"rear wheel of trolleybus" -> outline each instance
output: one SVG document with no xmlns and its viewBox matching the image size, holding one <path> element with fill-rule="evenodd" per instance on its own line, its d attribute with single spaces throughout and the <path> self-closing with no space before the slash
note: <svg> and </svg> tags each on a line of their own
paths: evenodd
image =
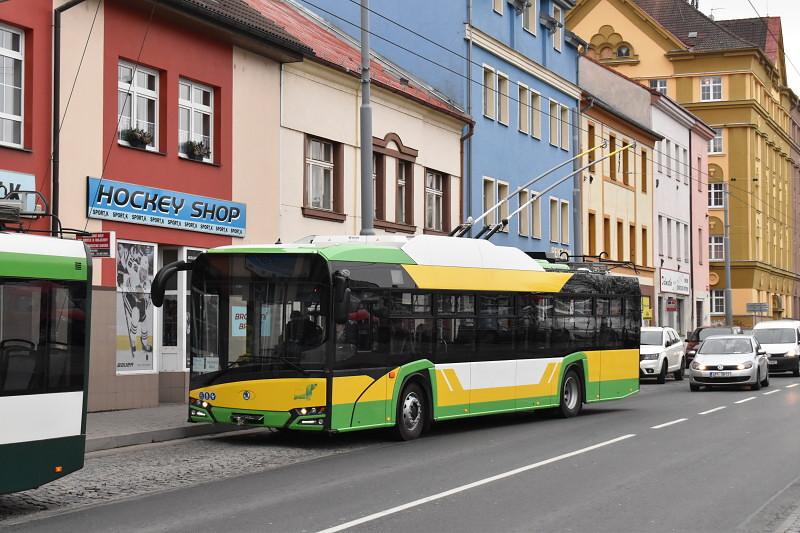
<svg viewBox="0 0 800 533">
<path fill-rule="evenodd" d="M 430 423 L 429 418 L 429 411 L 427 403 L 427 397 L 422 387 L 417 382 L 412 382 L 405 385 L 398 399 L 396 418 L 397 422 L 396 427 L 396 433 L 398 438 L 402 440 L 412 440 L 418 438 L 426 430 Z"/>
<path fill-rule="evenodd" d="M 574 368 L 570 368 L 564 375 L 561 386 L 560 403 L 558 411 L 561 417 L 566 418 L 577 416 L 580 412 L 582 408 L 583 398 L 583 386 L 581 378 L 579 374 Z"/>
</svg>

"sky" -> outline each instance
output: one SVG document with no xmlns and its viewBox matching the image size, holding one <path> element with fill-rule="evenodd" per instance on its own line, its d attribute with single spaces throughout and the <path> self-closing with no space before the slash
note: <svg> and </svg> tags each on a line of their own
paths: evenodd
<svg viewBox="0 0 800 533">
<path fill-rule="evenodd" d="M 782 20 L 784 50 L 787 57 L 786 64 L 789 85 L 796 93 L 800 94 L 800 45 L 800 34 L 797 30 L 800 26 L 800 0 L 750 0 L 755 8 L 751 6 L 748 0 L 699 0 L 699 9 L 709 16 L 712 11 L 715 19 L 753 18 L 757 16 L 756 11 L 762 16 L 780 16 Z"/>
</svg>

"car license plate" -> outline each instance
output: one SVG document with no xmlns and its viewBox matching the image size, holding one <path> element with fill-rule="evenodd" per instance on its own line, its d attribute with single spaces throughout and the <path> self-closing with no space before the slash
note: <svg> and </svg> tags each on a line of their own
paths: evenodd
<svg viewBox="0 0 800 533">
<path fill-rule="evenodd" d="M 709 377 L 713 378 L 720 377 L 729 377 L 731 376 L 731 372 L 727 371 L 722 371 L 724 372 L 710 372 Z"/>
<path fill-rule="evenodd" d="M 776 365 L 777 363 L 777 361 L 775 360 L 768 360 L 768 365 Z"/>
</svg>

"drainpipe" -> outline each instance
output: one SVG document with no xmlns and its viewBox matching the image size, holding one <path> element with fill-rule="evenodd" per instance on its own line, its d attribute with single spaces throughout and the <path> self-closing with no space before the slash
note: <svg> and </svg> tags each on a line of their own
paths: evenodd
<svg viewBox="0 0 800 533">
<path fill-rule="evenodd" d="M 583 255 L 582 214 L 582 173 L 576 173 L 573 177 L 573 236 L 573 255 Z M 572 122 L 572 144 L 574 152 L 578 154 L 582 152 L 580 129 L 581 115 L 581 97 L 578 97 L 576 106 L 574 112 L 574 119 Z M 575 66 L 576 72 L 576 85 L 580 86 L 579 64 L 581 55 L 577 53 Z M 577 172 L 583 162 L 576 159 L 573 162 L 573 169 Z"/>
<path fill-rule="evenodd" d="M 51 211 L 53 216 L 51 220 L 51 229 L 53 236 L 58 236 L 58 220 L 60 196 L 60 130 L 61 64 L 61 15 L 73 7 L 84 2 L 84 0 L 72 0 L 54 9 L 53 66 L 53 76 L 52 155 Z"/>
<path fill-rule="evenodd" d="M 687 335 L 695 329 L 697 323 L 696 310 L 696 296 L 694 286 L 695 273 L 694 266 L 694 244 L 696 235 L 694 231 L 693 220 L 694 216 L 693 197 L 694 175 L 692 163 L 694 159 L 693 154 L 694 134 L 690 129 L 689 156 L 689 162 L 688 166 L 690 175 L 689 182 L 690 232 L 689 260 L 690 276 L 690 297 L 691 313 L 690 311 L 691 322 L 690 326 L 687 330 Z"/>
<path fill-rule="evenodd" d="M 462 137 L 462 151 L 466 148 L 466 218 L 472 218 L 473 201 L 473 166 L 472 162 L 473 158 L 473 143 L 471 138 L 474 133 L 474 123 L 471 123 L 468 134 Z M 466 96 L 467 104 L 467 114 L 472 118 L 472 50 L 473 44 L 472 33 L 472 22 L 473 0 L 466 0 L 467 14 L 467 24 L 469 31 L 469 36 L 467 44 L 467 60 L 466 64 L 467 78 L 467 92 Z M 464 158 L 462 154 L 462 164 L 464 164 Z M 464 142 L 467 142 L 466 147 L 464 147 Z M 464 214 L 462 209 L 462 218 Z"/>
<path fill-rule="evenodd" d="M 465 143 L 469 142 L 474 133 L 474 122 L 470 122 L 467 127 L 467 131 L 460 137 L 460 157 L 461 171 L 462 185 L 465 173 L 465 166 L 464 162 L 465 154 Z M 466 220 L 464 216 L 464 192 L 462 189 L 460 197 L 460 202 L 461 208 L 459 213 L 460 217 L 459 224 Z M 471 217 L 471 209 L 470 211 L 470 215 L 467 215 Z"/>
</svg>

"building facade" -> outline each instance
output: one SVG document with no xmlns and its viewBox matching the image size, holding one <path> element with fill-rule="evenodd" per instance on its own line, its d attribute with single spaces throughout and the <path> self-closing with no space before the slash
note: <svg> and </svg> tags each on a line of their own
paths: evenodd
<svg viewBox="0 0 800 533">
<path fill-rule="evenodd" d="M 797 246 L 793 238 L 789 182 L 791 145 L 789 112 L 797 97 L 787 88 L 780 19 L 776 18 L 713 21 L 683 0 L 581 0 L 567 16 L 568 27 L 590 43 L 588 53 L 630 77 L 663 91 L 714 129 L 716 135 L 709 143 L 708 157 L 709 203 L 709 234 L 711 318 L 714 322 L 725 321 L 724 288 L 726 284 L 722 260 L 712 259 L 730 253 L 732 259 L 733 319 L 736 324 L 750 326 L 757 319 L 747 312 L 746 304 L 753 302 L 768 303 L 768 318 L 793 317 L 793 294 L 797 281 L 791 250 Z M 719 249 L 725 203 L 730 209 L 731 250 Z M 728 184 L 729 196 L 722 195 L 723 183 Z"/>
<path fill-rule="evenodd" d="M 690 166 L 691 207 L 690 214 L 692 281 L 692 288 L 694 300 L 693 328 L 699 327 L 710 324 L 710 314 L 711 310 L 709 249 L 707 245 L 709 232 L 708 195 L 708 151 L 709 143 L 716 133 L 701 121 L 697 120 L 690 133 Z"/>
<path fill-rule="evenodd" d="M 573 3 L 569 0 L 536 0 L 526 5 L 500 0 L 476 3 L 411 1 L 387 2 L 373 8 L 370 30 L 373 34 L 371 44 L 375 51 L 425 81 L 475 118 L 474 130 L 464 128 L 464 172 L 463 217 L 477 217 L 500 200 L 513 194 L 512 198 L 479 224 L 499 222 L 523 206 L 518 215 L 511 219 L 507 228 L 493 237 L 495 244 L 515 246 L 528 251 L 560 252 L 573 250 L 574 189 L 570 164 L 514 194 L 524 184 L 546 170 L 570 159 L 576 152 L 573 117 L 580 97 L 577 81 L 577 40 L 563 28 L 563 20 Z M 334 0 L 321 0 L 305 4 L 354 37 L 358 37 L 360 20 L 357 3 Z M 538 201 L 530 201 L 538 192 L 546 191 Z"/>
</svg>

